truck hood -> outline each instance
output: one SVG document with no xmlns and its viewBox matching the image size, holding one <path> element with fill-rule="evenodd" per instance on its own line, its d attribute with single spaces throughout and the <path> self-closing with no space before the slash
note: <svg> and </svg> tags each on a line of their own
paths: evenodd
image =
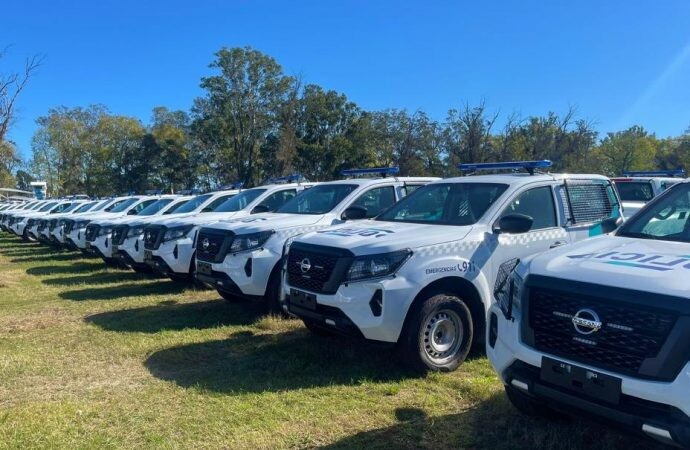
<svg viewBox="0 0 690 450">
<path fill-rule="evenodd" d="M 213 224 L 213 228 L 228 230 L 232 230 L 237 234 L 245 234 L 259 232 L 269 230 L 281 230 L 293 228 L 309 227 L 316 224 L 325 217 L 322 215 L 292 214 L 267 213 L 262 213 L 240 218 L 221 221 Z"/>
<path fill-rule="evenodd" d="M 538 255 L 529 264 L 529 273 L 622 288 L 681 297 L 690 298 L 686 277 L 690 276 L 690 244 L 677 242 L 627 238 L 610 235 L 605 235 Z"/>
<path fill-rule="evenodd" d="M 206 225 L 220 221 L 231 219 L 237 216 L 238 212 L 222 213 L 216 213 L 210 212 L 201 214 L 170 219 L 163 221 L 157 221 L 156 223 L 162 224 L 168 227 L 182 226 L 187 225 Z"/>
<path fill-rule="evenodd" d="M 312 244 L 349 249 L 356 255 L 363 255 L 389 252 L 409 248 L 413 249 L 460 240 L 466 237 L 472 228 L 471 226 L 450 226 L 387 222 L 367 220 L 351 224 L 345 224 L 313 232 L 300 237 L 297 241 Z"/>
</svg>

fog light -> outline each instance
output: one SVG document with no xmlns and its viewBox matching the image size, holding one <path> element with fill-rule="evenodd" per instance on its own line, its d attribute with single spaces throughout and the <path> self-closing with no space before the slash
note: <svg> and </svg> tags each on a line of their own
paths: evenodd
<svg viewBox="0 0 690 450">
<path fill-rule="evenodd" d="M 492 312 L 490 316 L 489 335 L 489 344 L 491 348 L 494 348 L 497 340 L 498 329 L 497 322 L 497 318 L 496 314 Z"/>
<path fill-rule="evenodd" d="M 244 269 L 245 273 L 247 277 L 251 277 L 252 275 L 252 258 L 249 258 L 245 264 Z"/>
<path fill-rule="evenodd" d="M 375 317 L 380 317 L 382 313 L 382 302 L 383 304 L 382 295 L 382 289 L 377 289 L 371 299 L 369 303 L 372 312 Z"/>
</svg>

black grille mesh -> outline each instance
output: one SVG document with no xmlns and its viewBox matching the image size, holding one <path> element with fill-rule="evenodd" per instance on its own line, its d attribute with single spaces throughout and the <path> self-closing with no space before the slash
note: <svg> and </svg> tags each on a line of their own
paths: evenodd
<svg viewBox="0 0 690 450">
<path fill-rule="evenodd" d="M 200 229 L 196 243 L 196 255 L 197 259 L 207 262 L 217 263 L 222 262 L 227 253 L 227 249 L 230 245 L 234 235 L 232 232 L 221 232 L 217 230 L 212 231 L 207 229 Z"/>
<path fill-rule="evenodd" d="M 101 227 L 99 225 L 95 224 L 90 224 L 86 226 L 85 237 L 86 241 L 91 242 L 95 241 L 96 238 Z"/>
<path fill-rule="evenodd" d="M 118 225 L 113 228 L 112 235 L 111 237 L 113 245 L 122 245 L 126 239 L 129 229 L 129 225 Z"/>
<path fill-rule="evenodd" d="M 317 252 L 300 249 L 293 247 L 288 254 L 287 269 L 289 284 L 294 287 L 314 292 L 321 293 L 325 292 L 324 286 L 330 279 L 337 262 L 338 262 L 338 256 L 323 254 Z M 308 262 L 309 270 L 303 270 Z"/>
<path fill-rule="evenodd" d="M 529 324 L 534 333 L 534 345 L 538 350 L 562 356 L 596 366 L 617 369 L 633 374 L 637 373 L 645 359 L 656 357 L 659 352 L 676 320 L 675 315 L 629 304 L 622 304 L 589 296 L 585 297 L 543 288 L 531 288 L 529 300 Z M 589 309 L 596 312 L 603 324 L 599 331 L 586 335 L 576 331 L 571 318 L 583 309 Z"/>
</svg>

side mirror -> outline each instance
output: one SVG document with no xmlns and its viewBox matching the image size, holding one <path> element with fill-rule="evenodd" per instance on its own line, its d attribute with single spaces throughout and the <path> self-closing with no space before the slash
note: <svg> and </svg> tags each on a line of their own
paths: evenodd
<svg viewBox="0 0 690 450">
<path fill-rule="evenodd" d="M 135 215 L 139 212 L 134 209 L 132 209 L 127 212 L 127 215 Z"/>
<path fill-rule="evenodd" d="M 532 228 L 533 222 L 533 218 L 523 214 L 509 214 L 499 219 L 497 226 L 494 226 L 494 232 L 499 233 L 518 234 L 527 232 Z"/>
<path fill-rule="evenodd" d="M 260 204 L 256 206 L 251 210 L 250 214 L 254 214 L 270 212 L 270 208 L 266 205 L 264 204 Z"/>
<path fill-rule="evenodd" d="M 366 218 L 367 212 L 367 208 L 360 206 L 350 206 L 342 213 L 341 218 L 343 220 L 358 220 Z"/>
<path fill-rule="evenodd" d="M 602 233 L 607 234 L 615 230 L 619 227 L 622 222 L 621 218 L 615 218 L 611 217 L 613 218 L 608 218 L 602 221 L 601 224 Z"/>
</svg>

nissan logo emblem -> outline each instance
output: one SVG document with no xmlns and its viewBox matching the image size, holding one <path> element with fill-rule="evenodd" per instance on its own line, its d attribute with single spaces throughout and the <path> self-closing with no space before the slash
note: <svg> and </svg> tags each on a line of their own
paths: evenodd
<svg viewBox="0 0 690 450">
<path fill-rule="evenodd" d="M 145 239 L 148 241 L 150 241 L 152 236 L 151 237 L 151 233 L 149 232 L 147 232 L 145 236 Z"/>
<path fill-rule="evenodd" d="M 298 263 L 302 272 L 303 273 L 304 273 L 308 272 L 311 268 L 311 263 L 309 259 L 308 258 L 304 258 L 301 262 Z"/>
<path fill-rule="evenodd" d="M 210 242 L 208 238 L 204 238 L 202 242 L 202 246 L 203 250 L 208 250 L 208 249 L 210 246 Z"/>
<path fill-rule="evenodd" d="M 585 335 L 589 335 L 600 330 L 602 326 L 602 323 L 597 313 L 590 309 L 580 309 L 572 318 L 572 322 L 576 331 L 581 334 Z"/>
</svg>

